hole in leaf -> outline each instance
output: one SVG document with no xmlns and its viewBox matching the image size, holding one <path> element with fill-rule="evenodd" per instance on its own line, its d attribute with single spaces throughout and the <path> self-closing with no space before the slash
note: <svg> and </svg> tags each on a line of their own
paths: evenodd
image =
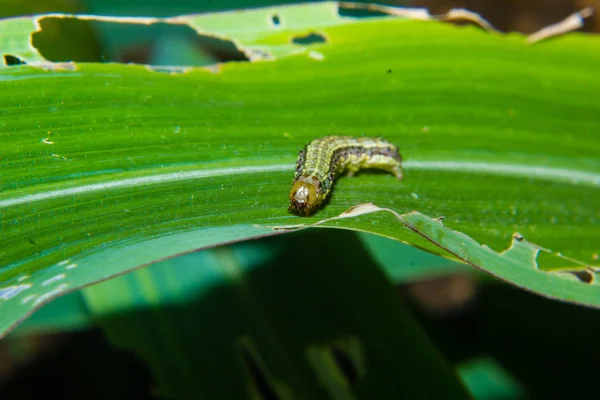
<svg viewBox="0 0 600 400">
<path fill-rule="evenodd" d="M 317 43 L 324 43 L 327 41 L 324 35 L 317 33 L 312 33 L 302 36 L 296 36 L 292 39 L 292 43 L 300 45 L 309 45 Z"/>
<path fill-rule="evenodd" d="M 32 43 L 44 58 L 53 62 L 107 62 L 134 63 L 161 66 L 203 66 L 232 61 L 248 61 L 247 56 L 231 41 L 208 35 L 200 35 L 189 26 L 164 23 L 155 23 L 150 25 L 107 21 L 93 21 L 68 18 L 46 17 L 39 20 L 41 30 L 32 34 Z"/>
<path fill-rule="evenodd" d="M 271 21 L 274 26 L 279 26 L 281 22 L 280 18 L 278 14 L 273 14 L 271 17 Z"/>
<path fill-rule="evenodd" d="M 338 367 L 347 380 L 350 385 L 354 384 L 358 381 L 359 377 L 358 369 L 354 363 L 353 359 L 342 349 L 337 346 L 332 346 L 331 351 L 332 356 Z"/>
<path fill-rule="evenodd" d="M 365 7 L 365 5 L 359 6 L 351 6 L 347 4 L 338 4 L 338 13 L 340 17 L 353 18 L 370 18 L 387 16 L 391 15 L 383 11 L 376 10 Z"/>
<path fill-rule="evenodd" d="M 586 270 L 583 270 L 579 271 L 575 271 L 571 272 L 574 276 L 578 278 L 581 282 L 589 284 L 593 283 L 594 279 L 594 275 L 593 272 Z"/>
<path fill-rule="evenodd" d="M 9 66 L 18 65 L 24 65 L 27 63 L 18 57 L 7 54 L 6 54 L 2 57 L 4 57 L 4 61 L 5 65 Z"/>
<path fill-rule="evenodd" d="M 255 359 L 255 356 L 251 350 L 245 344 L 240 347 L 240 354 L 241 354 L 244 366 L 249 375 L 260 398 L 264 400 L 281 400 L 275 389 L 271 384 L 265 373 L 260 366 L 259 360 Z"/>
<path fill-rule="evenodd" d="M 94 31 L 94 27 L 89 21 L 85 21 L 74 18 L 63 18 L 49 17 L 39 19 L 40 30 L 32 33 L 32 44 L 46 60 L 53 62 L 67 62 L 71 61 L 80 62 L 99 62 L 103 61 L 101 48 L 98 38 L 98 32 Z"/>
<path fill-rule="evenodd" d="M 331 343 L 322 345 L 309 345 L 306 351 L 306 357 L 308 362 L 315 374 L 333 398 L 338 398 L 340 394 L 347 394 L 347 398 L 353 398 L 352 392 L 357 384 L 366 374 L 365 357 L 360 341 L 357 337 L 351 337 L 339 338 Z"/>
</svg>

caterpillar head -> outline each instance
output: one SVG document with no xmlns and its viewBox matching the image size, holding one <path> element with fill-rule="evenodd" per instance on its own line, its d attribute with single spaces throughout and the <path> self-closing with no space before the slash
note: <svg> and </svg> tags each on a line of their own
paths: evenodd
<svg viewBox="0 0 600 400">
<path fill-rule="evenodd" d="M 301 176 L 293 184 L 289 195 L 290 201 L 289 211 L 299 215 L 307 216 L 313 213 L 316 209 L 320 202 L 319 190 L 320 186 L 318 181 L 315 177 Z"/>
</svg>

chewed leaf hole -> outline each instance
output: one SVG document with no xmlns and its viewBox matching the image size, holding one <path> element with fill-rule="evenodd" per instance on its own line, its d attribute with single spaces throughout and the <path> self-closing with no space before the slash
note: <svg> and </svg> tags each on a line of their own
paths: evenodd
<svg viewBox="0 0 600 400">
<path fill-rule="evenodd" d="M 132 63 L 159 66 L 203 66 L 232 61 L 249 61 L 248 57 L 231 41 L 213 36 L 202 35 L 186 25 L 163 23 L 141 24 L 128 22 L 84 20 L 72 17 L 63 18 L 55 17 L 46 17 L 39 20 L 40 30 L 32 34 L 32 43 L 44 58 L 52 62 L 97 62 Z"/>
<path fill-rule="evenodd" d="M 276 27 L 280 26 L 281 22 L 281 19 L 278 14 L 272 14 L 271 17 L 271 23 Z"/>
<path fill-rule="evenodd" d="M 575 271 L 571 272 L 574 276 L 578 278 L 581 282 L 588 284 L 592 284 L 594 281 L 594 274 L 592 271 L 586 270 L 583 270 L 579 271 Z"/>
<path fill-rule="evenodd" d="M 319 43 L 323 43 L 327 42 L 327 40 L 325 36 L 319 33 L 318 33 L 313 32 L 303 36 L 296 36 L 292 39 L 292 43 L 300 45 L 309 45 Z"/>
<path fill-rule="evenodd" d="M 339 339 L 327 344 L 311 345 L 306 349 L 306 356 L 309 364 L 321 383 L 326 386 L 327 390 L 331 393 L 347 393 L 349 396 L 353 388 L 366 376 L 365 356 L 359 338 L 354 336 Z"/>
<path fill-rule="evenodd" d="M 385 12 L 381 10 L 373 9 L 372 7 L 368 7 L 363 4 L 358 4 L 354 5 L 351 3 L 340 3 L 338 6 L 338 13 L 340 17 L 351 18 L 369 18 L 390 16 L 390 14 Z"/>
<path fill-rule="evenodd" d="M 340 371 L 344 376 L 349 384 L 352 385 L 356 383 L 359 379 L 359 373 L 354 361 L 344 350 L 337 346 L 332 346 L 331 351 L 332 357 Z"/>
<path fill-rule="evenodd" d="M 6 53 L 3 57 L 5 65 L 10 66 L 19 65 L 23 65 L 27 63 L 18 57 L 7 54 Z"/>
<path fill-rule="evenodd" d="M 253 398 L 258 398 L 262 400 L 281 400 L 281 397 L 277 393 L 276 389 L 272 385 L 266 373 L 263 369 L 260 361 L 249 346 L 244 343 L 239 349 L 244 367 L 252 383 L 251 387 L 253 388 L 254 394 Z"/>
</svg>

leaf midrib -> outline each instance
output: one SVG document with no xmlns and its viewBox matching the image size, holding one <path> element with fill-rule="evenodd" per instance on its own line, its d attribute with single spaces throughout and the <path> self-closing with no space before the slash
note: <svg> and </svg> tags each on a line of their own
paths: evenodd
<svg viewBox="0 0 600 400">
<path fill-rule="evenodd" d="M 294 164 L 273 164 L 258 166 L 244 166 L 224 168 L 205 169 L 143 176 L 83 185 L 0 200 L 0 209 L 45 200 L 106 190 L 180 181 L 236 175 L 276 172 L 294 171 Z M 410 160 L 403 163 L 405 170 L 431 170 L 507 176 L 549 181 L 553 182 L 596 187 L 600 187 L 600 173 L 582 170 L 550 167 L 543 165 L 537 165 L 460 161 L 418 161 Z"/>
</svg>

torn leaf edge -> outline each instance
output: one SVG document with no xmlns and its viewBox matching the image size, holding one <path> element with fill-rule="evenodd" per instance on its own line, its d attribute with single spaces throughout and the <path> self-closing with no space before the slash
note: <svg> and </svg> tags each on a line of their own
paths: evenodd
<svg viewBox="0 0 600 400">
<path fill-rule="evenodd" d="M 207 36 L 229 41 L 252 62 L 267 61 L 274 61 L 278 59 L 266 49 L 259 46 L 247 46 L 242 44 L 239 39 L 226 35 L 218 34 L 206 31 L 199 25 L 190 23 L 189 19 L 202 14 L 191 14 L 168 17 L 150 17 L 108 16 L 84 14 L 49 13 L 28 17 L 22 16 L 0 19 L 0 21 L 13 19 L 32 18 L 34 29 L 29 35 L 29 49 L 42 59 L 44 58 L 32 42 L 34 33 L 43 31 L 40 24 L 44 18 L 71 18 L 89 21 L 95 21 L 149 25 L 157 23 L 163 23 L 187 26 L 199 35 Z M 392 17 L 426 21 L 445 21 L 449 22 L 466 21 L 476 25 L 491 33 L 502 34 L 477 13 L 461 8 L 451 9 L 446 14 L 433 15 L 425 8 L 411 8 L 362 3 L 341 2 L 329 2 L 320 5 L 329 5 L 337 10 L 341 7 L 374 11 L 380 12 Z M 568 16 L 563 20 L 543 28 L 532 34 L 526 36 L 525 43 L 532 44 L 554 37 L 578 30 L 583 26 L 584 19 L 590 17 L 594 11 L 590 6 Z M 76 62 L 30 61 L 20 55 L 12 55 L 23 60 L 27 65 L 47 70 L 76 70 Z M 224 63 L 217 63 L 213 65 L 199 67 L 185 66 L 173 67 L 174 73 L 187 72 L 194 69 L 203 69 L 213 73 L 220 72 L 220 66 Z M 269 10 L 286 9 L 302 6 L 311 6 L 307 4 L 290 4 L 272 7 L 264 7 L 258 10 Z M 145 66 L 152 72 L 170 67 L 157 68 L 149 64 L 138 64 Z M 357 19 L 341 16 L 338 11 L 339 20 L 353 21 Z M 212 13 L 219 14 L 240 10 L 230 10 Z M 281 27 L 271 27 L 273 31 Z M 3 62 L 2 68 L 8 68 Z M 251 12 L 256 10 L 242 10 Z"/>
<path fill-rule="evenodd" d="M 600 266 L 594 266 L 566 256 L 561 253 L 540 246 L 528 241 L 518 232 L 513 233 L 510 247 L 500 252 L 496 252 L 484 244 L 478 242 L 469 236 L 461 232 L 447 228 L 456 234 L 491 252 L 495 255 L 501 257 L 512 251 L 519 242 L 533 249 L 532 261 L 535 268 L 541 273 L 553 275 L 562 274 L 567 274 L 572 276 L 582 283 L 589 284 L 594 283 L 596 273 L 600 271 Z M 379 207 L 372 203 L 365 203 L 354 206 L 338 215 L 308 224 L 300 224 L 276 226 L 255 225 L 256 227 L 273 229 L 275 231 L 293 231 L 315 227 L 334 221 L 366 215 L 377 212 L 386 212 L 391 214 L 403 225 L 435 245 L 463 262 L 508 282 L 512 284 L 517 284 L 499 276 L 454 251 L 447 248 L 415 227 L 405 221 L 403 217 L 411 215 L 419 215 L 443 226 L 444 217 L 432 218 L 415 211 L 409 213 L 401 214 L 392 209 Z M 547 271 L 540 269 L 536 259 L 540 251 L 562 259 L 570 263 L 569 267 Z"/>
</svg>

